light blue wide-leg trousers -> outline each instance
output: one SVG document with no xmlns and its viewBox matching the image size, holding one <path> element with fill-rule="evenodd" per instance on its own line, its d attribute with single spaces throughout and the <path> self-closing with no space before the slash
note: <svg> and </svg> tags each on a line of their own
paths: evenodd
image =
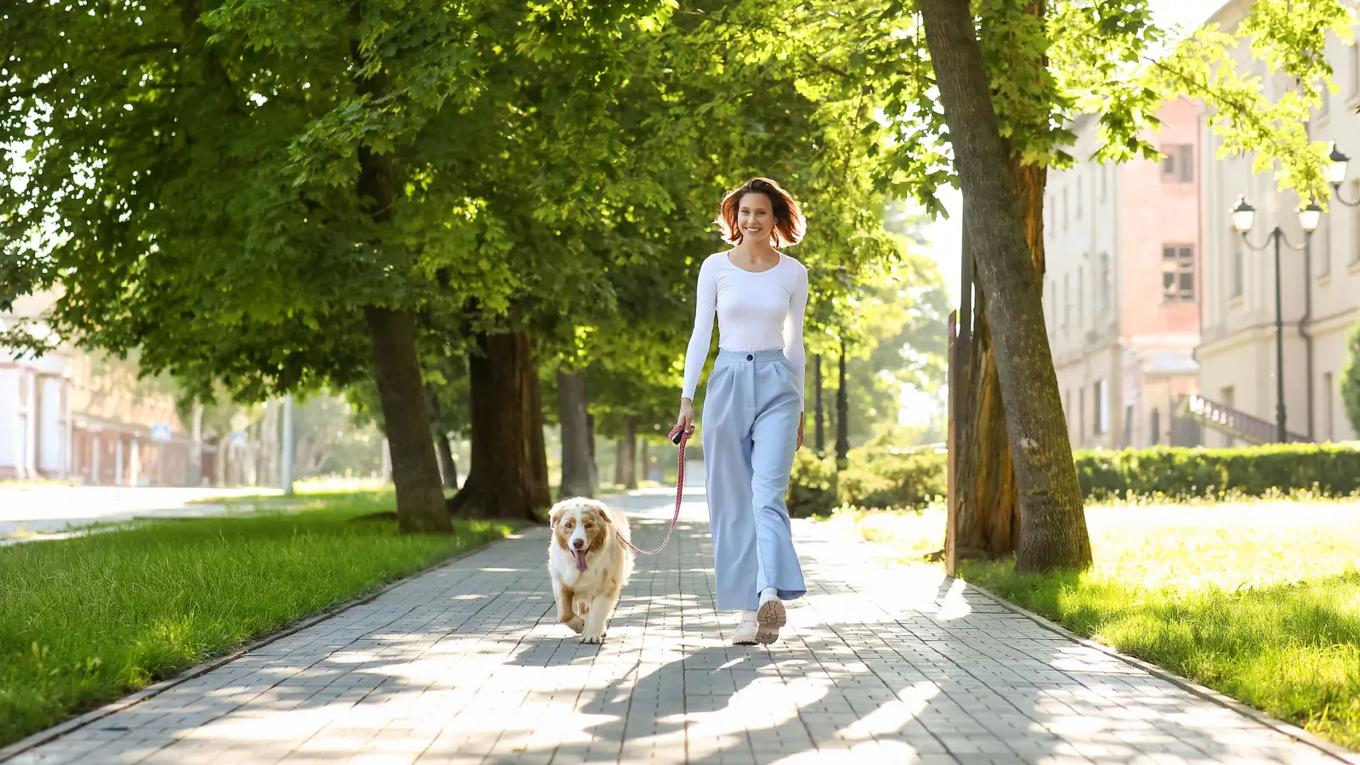
<svg viewBox="0 0 1360 765">
<path fill-rule="evenodd" d="M 759 591 L 773 586 L 781 599 L 792 600 L 807 592 L 792 542 L 790 520 L 785 502 L 801 409 L 794 371 L 780 349 L 747 352 L 719 349 L 706 389 L 701 419 L 707 496 L 716 578 L 716 609 L 721 610 L 757 610 Z"/>
</svg>

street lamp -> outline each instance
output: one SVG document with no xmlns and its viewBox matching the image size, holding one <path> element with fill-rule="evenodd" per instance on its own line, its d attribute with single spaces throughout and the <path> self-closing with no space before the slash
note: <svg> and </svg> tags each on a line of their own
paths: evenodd
<svg viewBox="0 0 1360 765">
<path fill-rule="evenodd" d="M 1360 197 L 1350 201 L 1342 195 L 1340 188 L 1346 176 L 1349 157 L 1340 151 L 1333 142 L 1329 158 L 1329 164 L 1325 172 L 1327 180 L 1332 187 L 1336 198 L 1343 204 L 1349 206 L 1360 206 Z"/>
<path fill-rule="evenodd" d="M 1249 249 L 1262 251 L 1273 242 L 1275 277 L 1275 320 L 1277 363 L 1277 405 L 1276 410 L 1277 440 L 1282 443 L 1287 442 L 1286 413 L 1284 400 L 1281 280 L 1280 254 L 1282 242 L 1292 250 L 1303 252 L 1307 248 L 1310 237 L 1320 222 L 1321 208 L 1313 202 L 1298 212 L 1299 222 L 1305 236 L 1304 245 L 1297 247 L 1291 244 L 1278 224 L 1273 228 L 1265 241 L 1258 246 L 1251 243 L 1247 235 L 1253 226 L 1255 209 L 1240 195 L 1238 203 L 1231 211 L 1233 226 Z"/>
</svg>

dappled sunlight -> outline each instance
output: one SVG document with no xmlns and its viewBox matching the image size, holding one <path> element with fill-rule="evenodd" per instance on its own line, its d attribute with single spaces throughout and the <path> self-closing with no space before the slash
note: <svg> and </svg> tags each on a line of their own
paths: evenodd
<svg viewBox="0 0 1360 765">
<path fill-rule="evenodd" d="M 1065 758 L 1130 763 L 1147 748 L 1220 761 L 1249 756 L 1268 761 L 1307 761 L 1288 739 L 1096 649 L 1065 639 L 933 567 L 887 567 L 866 561 L 863 546 L 820 525 L 798 520 L 794 535 L 812 591 L 789 605 L 789 622 L 774 646 L 731 646 L 732 614 L 714 613 L 708 538 L 700 524 L 683 522 L 663 555 L 640 559 L 601 646 L 584 645 L 557 617 L 540 556 L 546 529 L 525 531 L 526 539 L 452 562 L 305 630 L 301 630 L 107 719 L 97 736 L 68 735 L 43 750 L 71 754 L 94 745 L 130 758 L 142 756 L 153 727 L 169 762 L 200 747 L 250 753 L 249 759 L 348 762 L 361 755 L 383 760 L 583 761 L 713 760 L 748 762 L 904 762 L 941 757 L 1037 762 Z M 665 532 L 638 524 L 644 538 Z"/>
<path fill-rule="evenodd" d="M 930 701 L 940 694 L 941 690 L 936 682 L 923 680 L 897 692 L 897 698 L 885 702 L 880 706 L 837 732 L 837 737 L 849 740 L 863 740 L 898 732 L 911 721 L 917 719 L 927 707 Z"/>
<path fill-rule="evenodd" d="M 947 588 L 937 599 L 938 607 L 934 614 L 935 618 L 939 621 L 944 622 L 965 618 L 972 613 L 972 607 L 964 596 L 967 587 L 962 580 L 952 579 L 947 581 Z"/>
<path fill-rule="evenodd" d="M 1149 588 L 1172 587 L 1185 591 L 1217 588 L 1225 590 L 1310 579 L 1360 569 L 1360 501 L 1302 502 L 1279 500 L 1219 504 L 1207 506 L 1157 505 L 1113 505 L 1088 508 L 1087 517 L 1095 559 L 1092 578 L 1116 577 L 1123 583 Z"/>
</svg>

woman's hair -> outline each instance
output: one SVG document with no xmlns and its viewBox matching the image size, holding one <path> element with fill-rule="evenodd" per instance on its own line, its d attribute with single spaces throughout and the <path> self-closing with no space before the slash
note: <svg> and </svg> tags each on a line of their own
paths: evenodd
<svg viewBox="0 0 1360 765">
<path fill-rule="evenodd" d="M 738 245 L 744 237 L 737 220 L 741 199 L 748 193 L 764 194 L 770 201 L 775 223 L 772 241 L 775 247 L 796 244 L 804 237 L 806 222 L 796 200 L 774 180 L 762 177 L 754 177 L 740 187 L 725 194 L 722 201 L 719 214 L 714 221 L 719 225 L 724 241 Z"/>
</svg>

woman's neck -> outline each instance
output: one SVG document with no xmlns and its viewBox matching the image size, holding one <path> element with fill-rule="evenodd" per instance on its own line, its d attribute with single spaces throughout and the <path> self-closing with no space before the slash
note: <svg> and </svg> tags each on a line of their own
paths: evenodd
<svg viewBox="0 0 1360 765">
<path fill-rule="evenodd" d="M 740 256 L 753 263 L 770 263 L 778 260 L 779 254 L 770 242 L 754 243 L 743 242 L 733 247 L 733 253 Z"/>
</svg>

